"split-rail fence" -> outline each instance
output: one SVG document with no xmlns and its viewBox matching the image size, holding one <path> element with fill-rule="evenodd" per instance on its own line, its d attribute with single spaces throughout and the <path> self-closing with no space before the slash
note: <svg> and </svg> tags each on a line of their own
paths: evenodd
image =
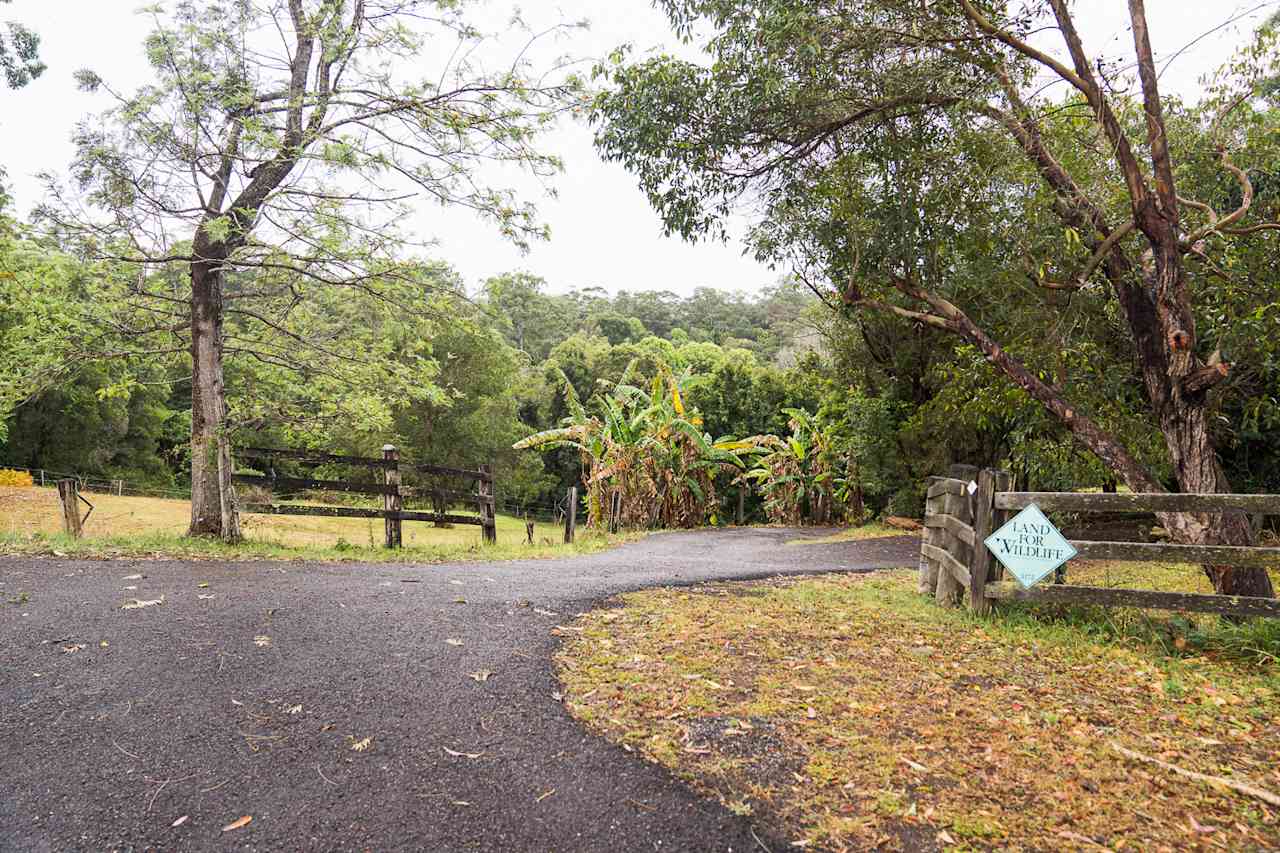
<svg viewBox="0 0 1280 853">
<path fill-rule="evenodd" d="M 241 448 L 236 451 L 236 458 L 247 461 L 263 474 L 236 473 L 233 482 L 265 488 L 275 494 L 295 495 L 305 491 L 337 492 L 383 497 L 383 508 L 342 506 L 307 503 L 248 502 L 241 505 L 242 512 L 286 515 L 384 519 L 386 548 L 402 547 L 402 522 L 413 521 L 480 526 L 486 543 L 496 543 L 496 512 L 492 469 L 487 464 L 473 470 L 404 462 L 395 446 L 386 445 L 381 458 L 337 455 L 308 450 L 265 448 Z M 342 466 L 383 471 L 382 482 L 306 478 L 279 475 L 276 466 L 281 462 L 303 467 Z M 474 491 L 429 486 L 419 487 L 403 484 L 402 476 L 409 472 L 474 483 Z M 416 497 L 429 498 L 437 510 L 430 512 L 404 509 L 404 499 Z M 450 513 L 446 509 L 458 503 L 475 505 L 476 515 Z"/>
<path fill-rule="evenodd" d="M 1063 583 L 1043 584 L 1027 589 L 1003 577 L 1003 568 L 983 543 L 1016 512 L 1032 504 L 1047 512 L 1220 512 L 1232 510 L 1264 515 L 1280 514 L 1280 495 L 1262 494 L 1100 493 L 1013 492 L 1011 473 L 956 464 L 946 477 L 929 478 L 919 567 L 920 593 L 934 596 L 942 605 L 953 606 L 963 601 L 971 609 L 985 614 L 996 600 L 1089 604 L 1222 614 L 1233 617 L 1280 617 L 1280 599 L 1074 585 Z M 1133 542 L 1071 540 L 1079 559 L 1140 561 L 1262 567 L 1280 566 L 1280 548 Z"/>
</svg>

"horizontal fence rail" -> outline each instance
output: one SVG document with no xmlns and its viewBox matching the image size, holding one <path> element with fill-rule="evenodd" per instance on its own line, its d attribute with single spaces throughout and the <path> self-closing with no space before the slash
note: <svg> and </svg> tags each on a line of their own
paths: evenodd
<svg viewBox="0 0 1280 853">
<path fill-rule="evenodd" d="M 480 526 L 485 542 L 496 543 L 496 505 L 493 474 L 487 465 L 474 470 L 403 462 L 396 447 L 387 445 L 382 459 L 340 455 L 308 450 L 265 448 L 244 448 L 236 451 L 236 457 L 266 463 L 267 474 L 233 473 L 233 482 L 264 488 L 272 492 L 294 493 L 308 491 L 333 492 L 379 496 L 383 498 L 383 508 L 357 507 L 307 503 L 247 502 L 241 507 L 247 513 L 344 518 L 382 518 L 385 523 L 386 547 L 402 547 L 402 522 L 413 521 Z M 276 460 L 312 467 L 334 465 L 382 469 L 383 483 L 282 476 L 273 470 Z M 406 471 L 474 481 L 475 491 L 403 484 L 402 477 Z M 405 510 L 403 504 L 405 498 L 432 499 L 436 511 Z M 470 503 L 476 505 L 476 516 L 447 512 L 449 503 Z"/>
<path fill-rule="evenodd" d="M 951 606 L 964 597 L 972 609 L 984 613 L 993 601 L 1022 601 L 1088 604 L 1213 613 L 1236 617 L 1254 616 L 1280 618 L 1280 601 L 1270 598 L 1069 585 L 1061 582 L 1026 589 L 1003 578 L 1003 570 L 984 545 L 986 538 L 1016 512 L 1034 504 L 1042 510 L 1121 514 L 1165 512 L 1217 513 L 1239 511 L 1257 515 L 1280 514 L 1280 495 L 1258 494 L 1070 493 L 1009 491 L 1012 478 L 1009 473 L 954 465 L 948 476 L 929 478 L 920 562 L 920 592 L 935 596 L 940 603 Z M 1206 565 L 1260 568 L 1280 567 L 1280 548 L 1242 546 L 1106 541 L 1070 540 L 1078 559 L 1189 563 Z"/>
<path fill-rule="evenodd" d="M 1033 503 L 1046 511 L 1124 512 L 1217 512 L 1237 510 L 1258 514 L 1280 514 L 1280 495 L 1264 494 L 1208 494 L 1174 493 L 1002 492 L 995 495 L 995 508 L 1003 510 L 1020 510 Z"/>
</svg>

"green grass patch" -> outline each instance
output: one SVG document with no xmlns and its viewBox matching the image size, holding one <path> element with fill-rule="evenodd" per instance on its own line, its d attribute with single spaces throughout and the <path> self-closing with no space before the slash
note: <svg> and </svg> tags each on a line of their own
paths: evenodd
<svg viewBox="0 0 1280 853">
<path fill-rule="evenodd" d="M 795 545 L 830 544 L 891 536 L 913 535 L 909 532 L 878 522 L 870 522 L 866 524 L 844 528 L 826 536 L 815 538 L 799 538 L 791 540 L 786 544 Z"/>
<path fill-rule="evenodd" d="M 76 540 L 64 534 L 0 534 L 0 555 L 41 555 L 96 559 L 163 557 L 191 559 L 246 560 L 298 560 L 302 561 L 432 563 L 472 560 L 503 560 L 549 558 L 595 553 L 637 537 L 633 535 L 606 535 L 582 531 L 572 545 L 535 540 L 533 546 L 517 540 L 486 545 L 481 542 L 446 542 L 436 545 L 413 545 L 394 550 L 379 546 L 353 545 L 340 541 L 331 546 L 313 545 L 292 545 L 277 541 L 247 539 L 237 544 L 228 544 L 216 539 L 194 538 L 169 534 L 88 537 Z"/>
</svg>

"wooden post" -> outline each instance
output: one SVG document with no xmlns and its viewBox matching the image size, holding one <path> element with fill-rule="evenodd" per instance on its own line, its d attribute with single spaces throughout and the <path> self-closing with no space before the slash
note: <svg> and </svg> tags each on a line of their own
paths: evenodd
<svg viewBox="0 0 1280 853">
<path fill-rule="evenodd" d="M 73 479 L 59 479 L 57 484 L 62 510 L 64 532 L 74 538 L 80 538 L 82 534 L 81 517 L 79 513 L 79 502 L 77 482 Z"/>
<path fill-rule="evenodd" d="M 964 586 L 948 567 L 944 565 L 939 567 L 936 591 L 936 601 L 946 607 L 955 605 L 965 591 Z M 973 500 L 966 490 L 961 496 L 950 494 L 944 496 L 944 512 L 963 524 L 971 526 L 973 521 Z M 967 568 L 971 565 L 972 549 L 957 536 L 944 533 L 945 550 L 952 555 L 959 564 Z M 976 467 L 964 465 L 953 465 L 949 471 L 950 478 L 968 483 L 977 472 Z"/>
<path fill-rule="evenodd" d="M 736 524 L 740 526 L 744 525 L 745 515 L 745 498 L 746 490 L 745 486 L 740 486 L 737 495 Z"/>
<path fill-rule="evenodd" d="M 483 540 L 487 544 L 496 544 L 496 513 L 494 491 L 494 485 L 492 479 L 492 466 L 488 464 L 482 464 L 479 469 L 485 474 L 490 476 L 478 481 L 478 487 Z"/>
<path fill-rule="evenodd" d="M 925 526 L 922 531 L 921 545 L 945 546 L 945 532 L 938 528 L 928 526 L 930 516 L 941 514 L 943 507 L 943 500 L 941 496 L 926 499 L 925 510 Z M 939 567 L 935 561 L 925 555 L 924 549 L 922 546 L 919 564 L 918 592 L 923 595 L 933 596 L 936 590 Z M 926 490 L 942 478 L 938 477 L 929 477 L 926 481 Z"/>
<path fill-rule="evenodd" d="M 618 532 L 620 524 L 621 506 L 621 494 L 618 490 L 611 493 L 610 506 L 610 510 L 608 526 L 609 532 L 615 534 Z"/>
<path fill-rule="evenodd" d="M 527 512 L 525 516 L 525 521 L 527 544 L 532 545 L 534 544 L 535 523 L 529 520 Z"/>
<path fill-rule="evenodd" d="M 975 538 L 973 554 L 970 564 L 970 587 L 968 593 L 969 607 L 976 613 L 985 614 L 991 609 L 985 591 L 988 581 L 997 579 L 999 566 L 984 543 L 987 538 L 1003 521 L 1003 514 L 994 507 L 995 493 L 1011 490 L 1012 476 L 1009 472 L 985 469 L 978 476 L 978 490 L 975 496 L 975 509 L 974 528 Z"/>
<path fill-rule="evenodd" d="M 384 470 L 385 477 L 384 482 L 389 488 L 388 493 L 384 495 L 385 529 L 385 544 L 387 548 L 397 549 L 402 547 L 402 521 L 399 515 L 403 507 L 402 499 L 399 488 L 401 481 L 398 450 L 394 445 L 388 444 L 383 446 L 383 458 L 390 463 Z"/>
<path fill-rule="evenodd" d="M 117 496 L 122 496 L 123 488 L 123 479 L 116 480 L 117 486 L 116 492 Z"/>
<path fill-rule="evenodd" d="M 565 526 L 564 543 L 569 544 L 574 543 L 578 498 L 578 494 L 576 486 L 569 488 L 568 495 L 568 503 Z"/>
<path fill-rule="evenodd" d="M 45 478 L 45 473 L 44 469 L 40 469 L 40 486 L 43 487 L 46 485 Z"/>
</svg>

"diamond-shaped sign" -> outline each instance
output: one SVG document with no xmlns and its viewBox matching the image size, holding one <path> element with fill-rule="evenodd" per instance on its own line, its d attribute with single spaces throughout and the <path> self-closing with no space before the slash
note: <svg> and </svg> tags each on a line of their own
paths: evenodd
<svg viewBox="0 0 1280 853">
<path fill-rule="evenodd" d="M 1023 588 L 1029 588 L 1076 555 L 1077 551 L 1035 504 L 1030 504 L 986 539 L 984 544 L 1008 570 Z"/>
</svg>

